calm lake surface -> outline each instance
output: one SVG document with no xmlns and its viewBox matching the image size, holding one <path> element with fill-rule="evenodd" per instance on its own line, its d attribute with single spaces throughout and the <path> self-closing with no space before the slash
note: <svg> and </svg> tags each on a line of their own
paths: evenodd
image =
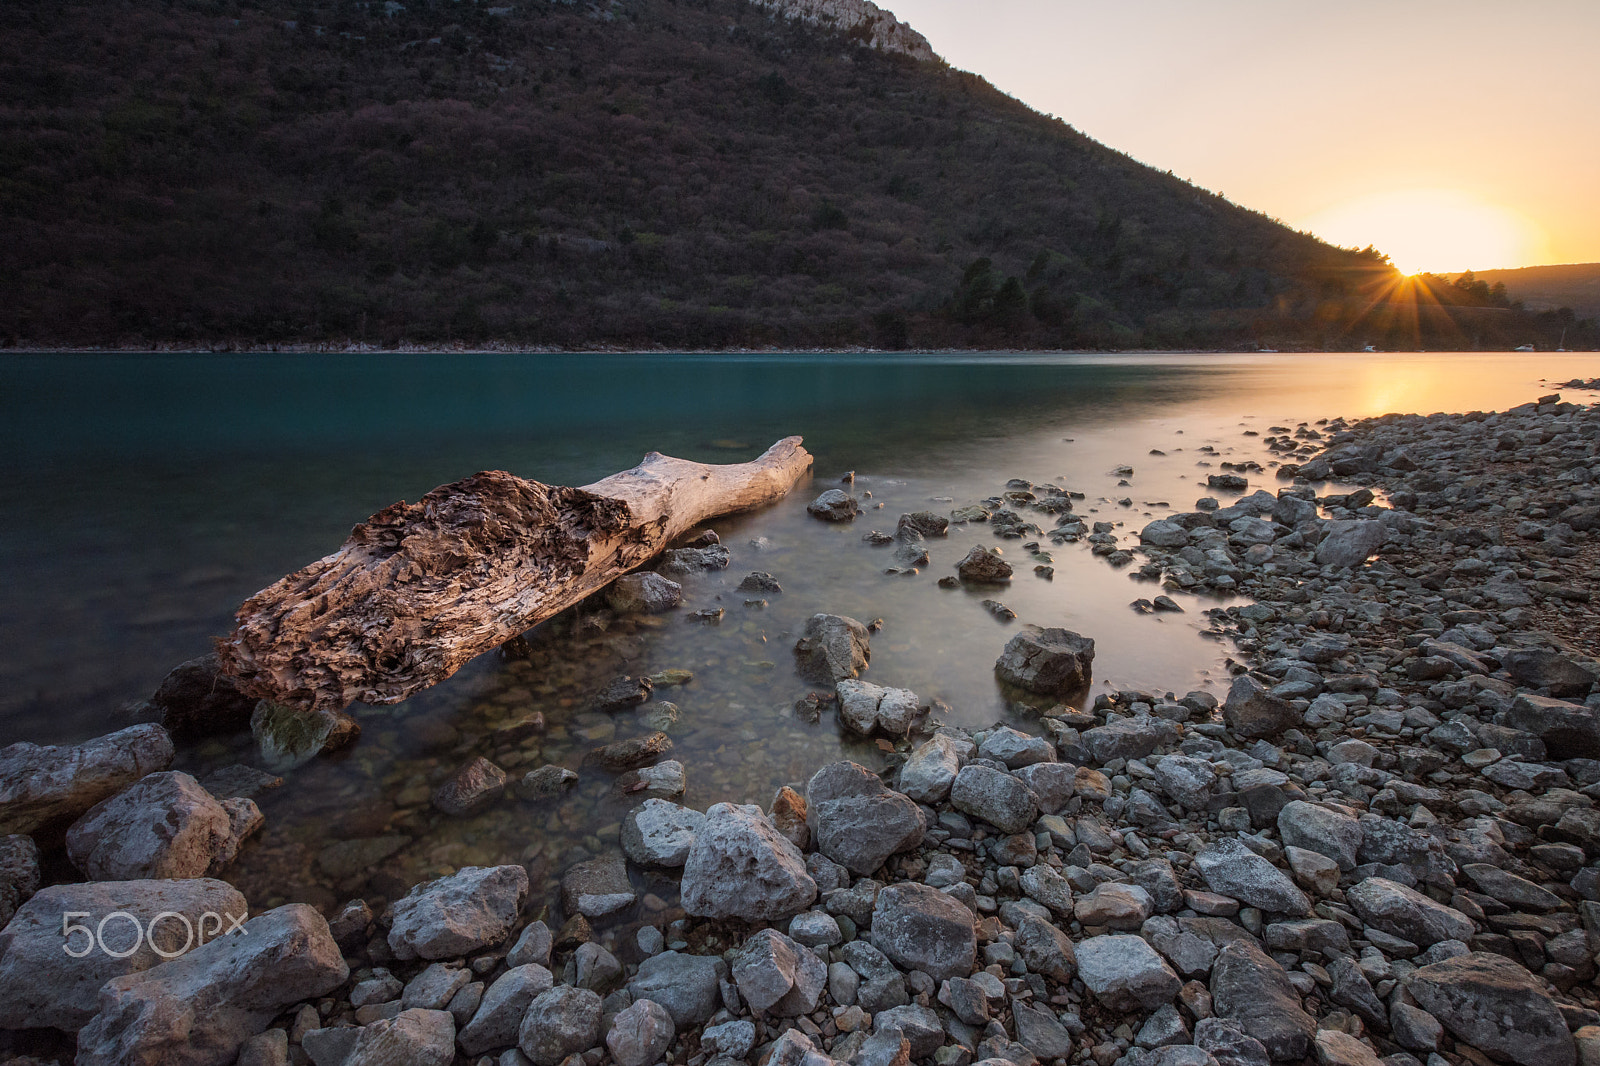
<svg viewBox="0 0 1600 1066">
<path fill-rule="evenodd" d="M 1553 390 L 1546 382 L 1600 375 L 1600 355 L 1006 355 L 8 354 L 0 357 L 0 469 L 7 487 L 0 531 L 0 743 L 77 741 L 120 725 L 118 710 L 149 695 L 171 666 L 205 652 L 243 598 L 339 545 L 351 526 L 384 506 L 486 468 L 555 483 L 584 484 L 633 465 L 650 449 L 707 462 L 744 462 L 784 435 L 801 434 L 816 460 L 813 481 L 767 511 L 712 523 L 734 555 L 729 571 L 686 578 L 683 610 L 644 621 L 568 620 L 533 634 L 533 658 L 510 663 L 488 655 L 445 684 L 394 708 L 356 709 L 366 730 L 354 750 L 295 771 L 291 786 L 259 799 L 269 821 L 230 875 L 259 908 L 290 898 L 328 904 L 362 892 L 375 897 L 464 862 L 525 862 L 551 871 L 614 844 L 616 819 L 630 804 L 582 755 L 595 745 L 646 731 L 644 714 L 588 714 L 586 700 L 614 674 L 693 670 L 690 685 L 656 692 L 679 707 L 674 756 L 688 767 L 688 803 L 757 802 L 840 754 L 881 759 L 877 747 L 841 736 L 830 712 L 808 724 L 792 708 L 809 689 L 794 673 L 792 643 L 817 610 L 881 620 L 868 679 L 944 700 L 950 721 L 980 727 L 1008 717 L 991 666 L 1019 622 L 1067 626 L 1097 639 L 1096 688 L 1220 688 L 1228 648 L 1204 637 L 1204 610 L 1227 602 L 1175 594 L 1186 614 L 1141 616 L 1128 603 L 1163 591 L 1091 557 L 1086 544 L 1044 545 L 1054 580 L 1036 577 L 1032 553 L 974 523 L 930 543 L 931 565 L 915 577 L 885 575 L 892 552 L 861 541 L 870 528 L 892 532 L 901 512 L 948 511 L 1000 494 L 1011 477 L 1082 491 L 1076 512 L 1087 521 L 1113 521 L 1129 546 L 1149 518 L 1193 505 L 1222 461 L 1268 463 L 1271 427 L 1384 413 L 1505 408 Z M 582 770 L 578 792 L 543 808 L 508 799 L 474 819 L 447 819 L 427 806 L 427 790 L 474 753 L 497 758 L 515 775 L 549 761 Z M 935 587 L 972 544 L 1001 544 L 1018 572 L 1009 588 L 979 594 Z M 866 515 L 838 527 L 807 517 L 804 504 L 852 469 Z M 180 752 L 178 766 L 196 773 L 255 757 L 247 736 L 212 740 Z M 485 748 L 489 729 L 540 710 L 551 728 L 513 753 Z M 733 588 L 749 570 L 771 571 L 785 590 L 752 609 Z M 351 873 L 338 842 L 375 840 L 398 850 Z M 980 602 L 991 595 L 1018 613 L 1018 622 L 998 622 Z M 720 626 L 691 622 L 690 610 L 725 607 Z M 1024 514 L 1049 532 L 1054 516 Z M 1276 490 L 1270 469 L 1251 484 Z"/>
</svg>

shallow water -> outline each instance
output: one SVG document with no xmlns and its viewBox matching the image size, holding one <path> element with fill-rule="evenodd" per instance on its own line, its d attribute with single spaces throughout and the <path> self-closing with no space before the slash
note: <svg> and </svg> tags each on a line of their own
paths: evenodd
<svg viewBox="0 0 1600 1066">
<path fill-rule="evenodd" d="M 587 699 L 613 675 L 688 668 L 695 681 L 656 695 L 681 707 L 673 754 L 689 767 L 688 803 L 760 801 L 843 751 L 865 762 L 883 757 L 875 744 L 841 738 L 830 712 L 808 725 L 792 707 L 810 688 L 794 674 L 792 645 L 806 617 L 819 610 L 881 620 L 868 677 L 945 701 L 948 720 L 979 727 L 1009 715 L 991 666 L 1018 623 L 1065 625 L 1097 639 L 1096 686 L 1181 691 L 1217 684 L 1227 648 L 1203 637 L 1205 609 L 1226 602 L 1176 594 L 1184 615 L 1138 615 L 1128 602 L 1162 591 L 1090 557 L 1087 544 L 1044 545 L 1055 578 L 1037 577 L 1024 541 L 998 542 L 987 525 L 953 526 L 949 539 L 929 542 L 933 564 L 916 577 L 884 575 L 893 551 L 860 540 L 911 510 L 948 511 L 1000 493 L 1013 476 L 1083 492 L 1077 514 L 1132 535 L 1151 516 L 1191 507 L 1223 460 L 1267 463 L 1270 429 L 1333 416 L 1503 408 L 1549 391 L 1542 381 L 1600 374 L 1596 355 L 1221 356 L 885 355 L 22 355 L 0 356 L 0 468 L 10 489 L 0 536 L 0 742 L 75 740 L 106 731 L 119 707 L 148 695 L 171 666 L 202 652 L 249 593 L 336 547 L 351 526 L 384 505 L 488 467 L 552 482 L 583 484 L 629 466 L 650 449 L 709 462 L 744 461 L 781 436 L 800 433 L 816 458 L 815 479 L 769 510 L 712 523 L 735 556 L 730 570 L 685 579 L 685 609 L 654 620 L 616 622 L 585 608 L 533 634 L 530 660 L 483 657 L 449 682 L 396 707 L 361 711 L 366 732 L 354 750 L 294 772 L 290 787 L 261 799 L 269 824 L 229 874 L 260 908 L 285 897 L 331 903 L 359 892 L 384 896 L 427 874 L 472 862 L 524 861 L 555 878 L 566 864 L 614 844 L 615 821 L 631 802 L 614 793 L 613 776 L 582 765 L 590 747 L 645 731 L 642 714 L 589 715 Z M 427 807 L 427 789 L 472 754 L 486 754 L 516 772 L 553 760 L 583 772 L 578 793 L 542 808 L 507 800 L 474 819 L 448 819 Z M 981 593 L 935 587 L 972 543 L 1001 544 L 1018 572 L 1009 588 Z M 841 527 L 810 519 L 803 505 L 850 469 L 867 514 Z M 402 849 L 339 879 L 316 861 L 332 841 L 396 837 Z M 179 765 L 196 773 L 253 755 L 246 737 L 209 742 L 181 752 Z M 535 710 L 546 715 L 548 734 L 497 748 L 486 734 Z M 755 609 L 733 587 L 750 570 L 772 571 L 785 590 Z M 979 602 L 990 595 L 1014 609 L 1019 622 L 999 623 Z M 719 626 L 690 621 L 691 609 L 724 606 Z M 1022 513 L 1048 532 L 1054 516 Z M 1268 471 L 1251 486 L 1278 486 Z"/>
</svg>

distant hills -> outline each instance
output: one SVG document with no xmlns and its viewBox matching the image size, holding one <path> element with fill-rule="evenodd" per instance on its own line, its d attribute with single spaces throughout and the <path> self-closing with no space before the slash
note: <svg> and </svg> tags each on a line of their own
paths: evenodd
<svg viewBox="0 0 1600 1066">
<path fill-rule="evenodd" d="M 1020 348 L 1411 348 L 1551 346 L 1566 327 L 1569 347 L 1600 345 L 1600 334 L 1533 306 L 1521 310 L 1439 279 L 1409 286 L 1375 251 L 1340 250 L 1101 145 L 940 61 L 919 34 L 862 0 L 139 0 L 6 0 L 0 21 L 0 344 L 483 344 L 656 347 L 817 346 Z"/>
<path fill-rule="evenodd" d="M 1600 318 L 1600 263 L 1589 263 L 1478 271 L 1475 276 L 1491 285 L 1503 284 L 1512 299 L 1522 301 L 1530 310 L 1543 311 L 1570 308 L 1579 319 Z"/>
</svg>

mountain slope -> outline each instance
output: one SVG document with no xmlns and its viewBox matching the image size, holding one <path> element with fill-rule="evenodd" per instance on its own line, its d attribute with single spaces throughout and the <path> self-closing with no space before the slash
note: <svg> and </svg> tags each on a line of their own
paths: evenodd
<svg viewBox="0 0 1600 1066">
<path fill-rule="evenodd" d="M 0 7 L 0 337 L 6 343 L 447 342 L 633 346 L 834 345 L 1017 347 L 1463 345 L 1520 343 L 1539 322 L 1389 314 L 1395 274 L 1378 257 L 1335 249 L 1110 150 L 1004 96 L 977 77 L 883 48 L 882 23 L 809 22 L 738 0 L 614 0 L 608 5 L 519 0 L 175 0 L 143 2 L 13 0 Z M 778 0 L 786 7 L 837 8 L 840 0 Z"/>
<path fill-rule="evenodd" d="M 1491 285 L 1504 284 L 1511 300 L 1519 300 L 1534 311 L 1557 310 L 1563 307 L 1570 308 L 1578 318 L 1600 317 L 1600 263 L 1589 263 L 1478 271 L 1475 277 Z"/>
</svg>

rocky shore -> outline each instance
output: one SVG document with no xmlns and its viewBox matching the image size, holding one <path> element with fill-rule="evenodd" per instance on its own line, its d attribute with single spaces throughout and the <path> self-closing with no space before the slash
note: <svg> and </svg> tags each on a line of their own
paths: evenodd
<svg viewBox="0 0 1600 1066">
<path fill-rule="evenodd" d="M 533 899 L 523 865 L 462 867 L 377 908 L 355 899 L 327 915 L 300 903 L 252 914 L 225 870 L 262 818 L 250 796 L 276 779 L 248 768 L 203 781 L 169 768 L 188 727 L 181 713 L 68 749 L 16 744 L 0 752 L 0 948 L 0 1026 L 14 1031 L 17 1061 L 85 1063 L 551 1066 L 873 1066 L 1070 1063 L 1104 1066 L 1377 1066 L 1593 1066 L 1600 1061 L 1600 699 L 1593 600 L 1600 498 L 1600 410 L 1550 399 L 1508 411 L 1275 427 L 1265 442 L 1278 465 L 1237 464 L 1208 475 L 1215 495 L 1128 533 L 1078 517 L 1066 489 L 1014 481 L 981 506 L 901 518 L 894 564 L 914 572 L 949 521 L 978 522 L 1034 551 L 1079 543 L 1153 589 L 1138 610 L 1177 608 L 1160 589 L 1245 594 L 1252 604 L 1211 611 L 1212 631 L 1237 649 L 1228 693 L 1114 692 L 1074 705 L 1093 669 L 1094 635 L 1022 626 L 996 664 L 997 677 L 1039 728 L 961 730 L 891 677 L 865 679 L 873 628 L 849 617 L 816 615 L 795 647 L 796 665 L 848 729 L 880 739 L 887 770 L 835 761 L 759 805 L 681 806 L 682 776 L 663 733 L 616 743 L 596 754 L 639 802 L 622 821 L 616 850 L 565 869 L 560 900 Z M 236 705 L 191 663 L 186 682 L 217 716 L 277 737 L 275 773 L 355 739 L 355 721 L 339 716 L 274 734 L 271 713 Z M 545 765 L 516 780 L 478 757 L 438 788 L 434 805 L 464 812 L 512 787 L 528 802 L 558 803 L 571 771 Z M 673 582 L 647 575 L 611 592 L 627 610 L 672 610 Z M 978 547 L 948 581 L 1002 588 L 1013 565 Z M 650 697 L 648 682 L 620 678 L 596 703 L 632 708 Z M 815 504 L 818 520 L 853 521 L 857 501 L 834 489 Z M 729 565 L 714 538 L 665 566 Z M 39 887 L 69 862 L 90 881 Z M 752 573 L 751 595 L 782 577 Z"/>
</svg>

